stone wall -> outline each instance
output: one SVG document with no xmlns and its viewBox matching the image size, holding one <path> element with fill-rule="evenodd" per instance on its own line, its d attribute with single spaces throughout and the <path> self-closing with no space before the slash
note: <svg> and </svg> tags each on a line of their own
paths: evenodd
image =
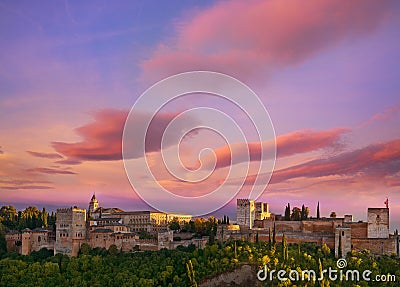
<svg viewBox="0 0 400 287">
<path fill-rule="evenodd" d="M 368 234 L 367 236 L 368 223 L 366 222 L 355 222 L 347 224 L 351 229 L 351 237 L 354 238 L 367 238 Z"/>
<path fill-rule="evenodd" d="M 353 250 L 359 251 L 366 250 L 370 250 L 372 254 L 379 255 L 385 254 L 389 255 L 396 254 L 396 238 L 379 239 L 377 238 L 371 239 L 373 238 L 366 238 L 362 239 L 353 239 L 352 242 L 352 246 Z"/>
</svg>

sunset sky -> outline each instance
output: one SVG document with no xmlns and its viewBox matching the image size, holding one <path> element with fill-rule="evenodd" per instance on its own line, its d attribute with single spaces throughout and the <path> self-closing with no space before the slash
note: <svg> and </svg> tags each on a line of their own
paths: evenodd
<svg viewBox="0 0 400 287">
<path fill-rule="evenodd" d="M 285 204 L 309 206 L 313 216 L 319 200 L 322 215 L 327 216 L 334 210 L 339 216 L 351 213 L 356 220 L 366 220 L 367 207 L 384 207 L 385 198 L 389 196 L 392 230 L 400 227 L 400 5 L 394 1 L 273 1 L 39 1 L 0 1 L 0 204 L 12 204 L 20 208 L 33 204 L 50 208 L 75 205 L 86 207 L 93 191 L 102 205 L 119 207 L 128 210 L 149 208 L 134 192 L 126 176 L 121 154 L 122 131 L 127 114 L 140 95 L 153 84 L 177 73 L 200 70 L 210 70 L 233 76 L 247 85 L 259 96 L 269 113 L 276 132 L 277 158 L 271 181 L 260 199 L 269 203 L 272 212 L 283 213 Z M 218 163 L 215 172 L 207 181 L 192 186 L 182 185 L 163 171 L 159 146 L 149 142 L 147 158 L 152 169 L 158 172 L 157 181 L 178 194 L 195 195 L 213 190 L 226 176 L 230 163 L 224 150 L 226 143 L 206 129 L 190 134 L 182 143 L 180 152 L 186 167 L 195 167 L 200 149 L 210 147 L 217 153 Z M 178 114 L 186 109 L 201 106 L 213 107 L 223 111 L 239 122 L 252 141 L 250 128 L 238 108 L 210 95 L 194 94 L 167 105 L 158 118 L 157 128 L 164 127 Z M 234 216 L 235 200 L 217 213 Z M 252 164 L 257 163 L 257 149 L 250 149 Z M 245 177 L 245 187 L 251 184 L 254 173 Z M 202 118 L 191 119 L 201 124 Z"/>
</svg>

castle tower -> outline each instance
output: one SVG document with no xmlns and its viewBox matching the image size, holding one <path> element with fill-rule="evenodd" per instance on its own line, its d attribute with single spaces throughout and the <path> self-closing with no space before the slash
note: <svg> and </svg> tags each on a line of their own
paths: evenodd
<svg viewBox="0 0 400 287">
<path fill-rule="evenodd" d="M 69 256 L 76 256 L 80 248 L 81 244 L 85 242 L 86 238 L 86 210 L 75 207 L 65 208 L 57 209 L 56 218 L 56 240 L 54 248 L 54 254 L 60 253 L 65 254 Z"/>
<path fill-rule="evenodd" d="M 91 214 L 96 210 L 99 206 L 98 202 L 95 196 L 95 195 L 94 193 L 89 204 L 88 213 Z"/>
<path fill-rule="evenodd" d="M 341 249 L 341 251 L 342 257 L 346 257 L 346 254 L 351 251 L 352 247 L 351 232 L 351 228 L 347 227 L 337 227 L 335 231 L 335 257 L 339 257 L 339 249 Z"/>
<path fill-rule="evenodd" d="M 389 208 L 368 208 L 368 238 L 389 238 Z"/>
<path fill-rule="evenodd" d="M 246 226 L 250 228 L 252 228 L 254 223 L 255 215 L 255 202 L 254 200 L 244 199 L 237 199 L 237 212 L 236 216 L 237 224 L 240 225 Z"/>
</svg>

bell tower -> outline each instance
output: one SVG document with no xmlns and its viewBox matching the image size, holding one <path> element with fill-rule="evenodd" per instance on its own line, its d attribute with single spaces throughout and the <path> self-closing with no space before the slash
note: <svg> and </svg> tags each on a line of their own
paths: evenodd
<svg viewBox="0 0 400 287">
<path fill-rule="evenodd" d="M 89 204 L 89 206 L 88 210 L 89 214 L 92 214 L 99 206 L 98 202 L 95 195 L 94 193 Z"/>
</svg>

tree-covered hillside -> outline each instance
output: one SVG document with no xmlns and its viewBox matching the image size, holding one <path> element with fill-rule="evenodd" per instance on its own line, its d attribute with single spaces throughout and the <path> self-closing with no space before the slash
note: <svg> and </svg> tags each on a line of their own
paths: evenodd
<svg viewBox="0 0 400 287">
<path fill-rule="evenodd" d="M 120 253 L 113 245 L 109 250 L 99 249 L 91 249 L 86 245 L 82 248 L 79 256 L 71 258 L 61 255 L 52 256 L 52 252 L 45 250 L 34 252 L 29 256 L 23 256 L 11 253 L 5 254 L 0 262 L 0 286 L 136 286 L 140 287 L 151 286 L 198 286 L 205 279 L 235 268 L 241 264 L 248 263 L 260 267 L 267 265 L 268 269 L 301 270 L 312 269 L 316 271 L 330 267 L 338 269 L 336 265 L 336 260 L 327 246 L 319 247 L 313 244 L 288 245 L 284 242 L 276 244 L 265 242 L 252 243 L 239 241 L 222 244 L 216 244 L 208 246 L 202 250 L 195 249 L 194 246 L 172 250 L 149 251 L 129 253 Z M 367 252 L 347 254 L 348 268 L 362 270 L 368 269 L 372 271 L 371 278 L 378 274 L 394 274 L 400 281 L 400 259 L 393 257 L 385 256 L 378 258 L 373 258 Z M 275 278 L 272 282 L 268 280 L 261 282 L 262 286 L 398 286 L 398 282 L 357 282 L 303 281 L 293 282 L 289 280 L 282 282 Z"/>
</svg>

